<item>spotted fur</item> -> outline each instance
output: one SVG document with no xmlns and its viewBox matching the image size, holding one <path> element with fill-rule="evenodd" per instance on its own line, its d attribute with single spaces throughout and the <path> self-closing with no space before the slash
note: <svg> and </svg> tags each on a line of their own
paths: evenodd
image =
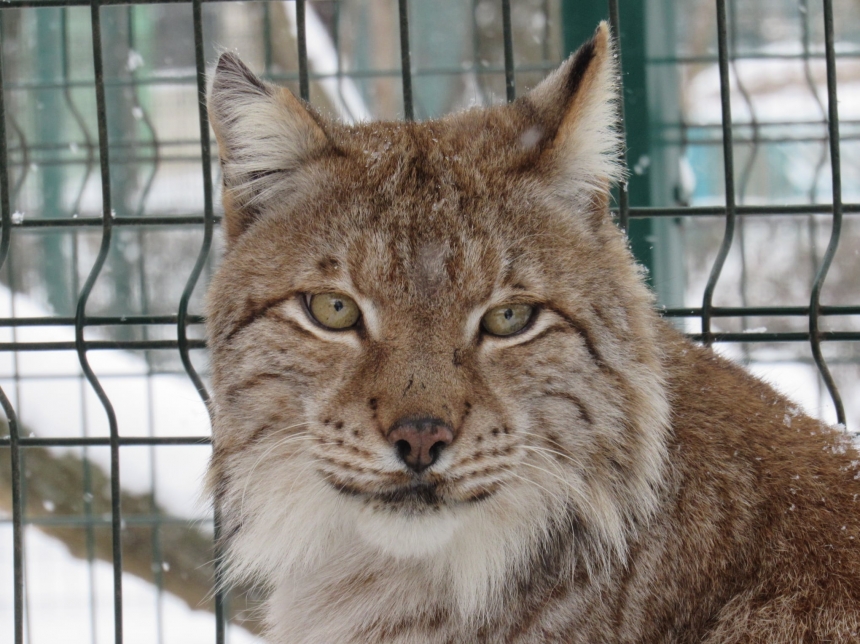
<svg viewBox="0 0 860 644">
<path fill-rule="evenodd" d="M 230 53 L 220 59 L 209 100 L 222 161 L 228 250 L 209 292 L 208 329 L 212 354 L 215 427 L 209 486 L 223 513 L 229 577 L 266 586 L 268 637 L 274 643 L 400 643 L 787 642 L 860 641 L 859 456 L 839 434 L 798 412 L 769 387 L 709 351 L 689 343 L 655 316 L 651 295 L 607 209 L 607 186 L 620 178 L 615 112 L 616 78 L 612 45 L 605 23 L 590 41 L 539 86 L 509 106 L 477 109 L 422 123 L 370 123 L 347 127 L 322 117 L 287 92 L 260 82 Z M 454 429 L 454 441 L 424 474 L 411 474 L 384 436 L 398 419 L 417 415 L 436 417 Z M 363 311 L 357 328 L 338 332 L 323 329 L 308 316 L 304 295 L 328 292 L 349 294 Z M 480 319 L 489 308 L 511 301 L 532 303 L 537 313 L 523 332 L 505 339 L 481 333 Z"/>
</svg>

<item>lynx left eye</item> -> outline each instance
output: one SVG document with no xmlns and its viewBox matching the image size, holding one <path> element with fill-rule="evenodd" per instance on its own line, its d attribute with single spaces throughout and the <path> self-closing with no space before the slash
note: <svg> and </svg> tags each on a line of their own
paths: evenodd
<svg viewBox="0 0 860 644">
<path fill-rule="evenodd" d="M 353 299 L 345 295 L 337 293 L 325 293 L 306 296 L 307 308 L 312 318 L 322 326 L 334 330 L 345 330 L 355 325 L 360 316 L 360 309 Z"/>
<path fill-rule="evenodd" d="M 482 317 L 482 326 L 487 333 L 497 336 L 509 336 L 521 331 L 531 319 L 534 313 L 534 306 L 527 304 L 518 303 L 503 305 L 491 309 Z"/>
</svg>

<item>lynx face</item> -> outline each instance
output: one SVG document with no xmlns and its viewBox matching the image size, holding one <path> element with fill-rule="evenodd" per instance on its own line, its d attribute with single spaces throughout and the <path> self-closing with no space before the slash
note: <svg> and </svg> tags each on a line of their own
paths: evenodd
<svg viewBox="0 0 860 644">
<path fill-rule="evenodd" d="M 614 106 L 615 68 L 605 25 L 594 39 L 531 93 L 509 106 L 474 110 L 425 123 L 372 123 L 349 127 L 325 119 L 285 91 L 259 82 L 232 54 L 221 57 L 209 105 L 222 156 L 227 254 L 210 291 L 208 323 L 214 371 L 214 454 L 210 473 L 212 490 L 222 509 L 232 574 L 276 584 L 303 577 L 318 585 L 403 566 L 412 570 L 412 584 L 448 593 L 451 605 L 471 609 L 483 605 L 506 576 L 529 565 L 533 556 L 562 557 L 559 540 L 573 539 L 580 559 L 559 564 L 596 570 L 624 558 L 627 539 L 650 514 L 662 480 L 667 409 L 648 293 L 606 208 L 608 184 L 619 176 Z"/>
</svg>

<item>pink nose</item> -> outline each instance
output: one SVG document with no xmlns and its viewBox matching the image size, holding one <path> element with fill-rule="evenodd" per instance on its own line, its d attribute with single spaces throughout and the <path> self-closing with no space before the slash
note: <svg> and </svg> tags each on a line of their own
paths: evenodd
<svg viewBox="0 0 860 644">
<path fill-rule="evenodd" d="M 435 462 L 444 448 L 452 443 L 454 439 L 454 433 L 450 426 L 439 419 L 430 417 L 406 417 L 395 422 L 389 430 L 386 437 L 389 442 L 396 450 L 401 460 L 416 473 L 420 473 Z"/>
</svg>

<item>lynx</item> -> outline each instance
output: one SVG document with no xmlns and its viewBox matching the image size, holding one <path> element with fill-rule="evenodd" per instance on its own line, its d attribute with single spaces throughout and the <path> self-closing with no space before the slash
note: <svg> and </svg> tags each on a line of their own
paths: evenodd
<svg viewBox="0 0 860 644">
<path fill-rule="evenodd" d="M 288 92 L 258 80 L 233 54 L 224 54 L 216 67 L 209 110 L 222 157 L 226 254 L 208 295 L 208 328 L 213 369 L 213 450 L 209 486 L 222 515 L 228 576 L 266 588 L 267 640 L 278 644 L 403 643 L 775 643 L 860 642 L 860 457 L 843 434 L 805 415 L 774 390 L 709 349 L 692 343 L 656 315 L 652 297 L 609 210 L 609 187 L 622 177 L 616 114 L 617 73 L 609 29 L 602 23 L 593 38 L 536 88 L 509 105 L 468 111 L 425 122 L 377 122 L 346 126 L 323 116 Z"/>
</svg>

